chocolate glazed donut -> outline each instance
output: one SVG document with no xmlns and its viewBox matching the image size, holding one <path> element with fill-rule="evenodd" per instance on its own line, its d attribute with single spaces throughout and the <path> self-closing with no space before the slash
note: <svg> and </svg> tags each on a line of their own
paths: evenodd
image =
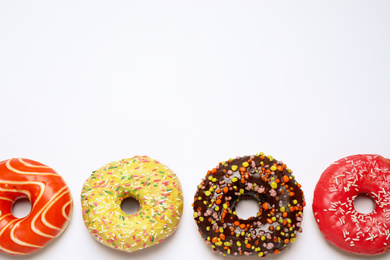
<svg viewBox="0 0 390 260">
<path fill-rule="evenodd" d="M 304 195 L 301 189 L 301 185 L 297 183 L 290 169 L 282 162 L 261 153 L 255 156 L 238 157 L 234 159 L 230 159 L 226 162 L 220 162 L 217 167 L 209 171 L 198 187 L 193 203 L 194 217 L 201 235 L 212 248 L 224 255 L 250 255 L 254 253 L 261 257 L 272 253 L 276 254 L 285 249 L 289 244 L 294 242 L 298 232 L 302 232 L 301 225 L 303 210 L 305 204 Z M 235 210 L 238 200 L 252 198 L 259 202 L 259 210 L 256 216 L 245 219 L 238 217 Z"/>
</svg>

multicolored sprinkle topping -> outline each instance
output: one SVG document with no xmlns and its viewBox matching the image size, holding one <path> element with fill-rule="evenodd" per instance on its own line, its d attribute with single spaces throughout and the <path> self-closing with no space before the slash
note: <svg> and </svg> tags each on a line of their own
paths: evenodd
<svg viewBox="0 0 390 260">
<path fill-rule="evenodd" d="M 284 163 L 262 153 L 261 153 L 254 156 L 239 157 L 220 163 L 213 169 L 209 170 L 199 186 L 194 198 L 193 208 L 194 212 L 194 218 L 201 234 L 207 244 L 217 251 L 224 255 L 250 255 L 255 254 L 261 257 L 271 254 L 276 254 L 283 250 L 291 243 L 295 241 L 297 233 L 302 231 L 301 224 L 304 206 L 306 205 L 301 187 L 296 181 L 291 171 Z M 259 205 L 259 210 L 256 216 L 245 219 L 238 217 L 235 209 L 238 201 L 247 198 L 255 199 Z"/>
<path fill-rule="evenodd" d="M 157 244 L 174 232 L 180 220 L 183 209 L 183 197 L 180 182 L 175 173 L 166 166 L 146 156 L 135 156 L 135 157 L 110 163 L 95 171 L 85 183 L 81 195 L 82 211 L 85 225 L 96 240 L 111 248 L 131 252 Z M 137 213 L 129 215 L 122 211 L 121 206 L 122 201 L 130 196 L 138 200 L 140 207 Z"/>
</svg>

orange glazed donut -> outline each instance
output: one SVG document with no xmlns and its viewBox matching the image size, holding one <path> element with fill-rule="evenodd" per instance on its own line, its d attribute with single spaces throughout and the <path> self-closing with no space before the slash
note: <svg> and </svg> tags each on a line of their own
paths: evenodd
<svg viewBox="0 0 390 260">
<path fill-rule="evenodd" d="M 0 252 L 6 253 L 12 255 L 23 255 L 32 253 L 40 249 L 51 240 L 61 234 L 69 222 L 72 209 L 72 200 L 69 188 L 64 181 L 61 176 L 52 169 L 38 162 L 31 160 L 18 158 L 2 161 L 0 163 Z M 20 218 L 16 218 L 12 213 L 12 206 L 17 200 L 23 198 L 28 198 L 31 204 L 31 211 L 26 217 Z"/>
</svg>

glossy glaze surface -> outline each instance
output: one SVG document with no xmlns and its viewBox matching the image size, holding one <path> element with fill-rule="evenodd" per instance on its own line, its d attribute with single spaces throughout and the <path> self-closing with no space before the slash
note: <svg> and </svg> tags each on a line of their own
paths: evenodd
<svg viewBox="0 0 390 260">
<path fill-rule="evenodd" d="M 70 219 L 72 211 L 72 200 L 69 188 L 60 175 L 51 168 L 38 162 L 27 159 L 15 158 L 0 162 L 0 252 L 15 255 L 21 255 L 33 253 L 43 247 L 51 240 L 59 235 L 66 227 Z M 15 201 L 22 198 L 28 198 L 31 204 L 31 211 L 26 217 L 20 218 L 13 216 L 12 211 L 12 207 Z"/>
<path fill-rule="evenodd" d="M 195 219 L 202 237 L 214 250 L 226 255 L 253 255 L 264 256 L 278 253 L 283 250 L 291 243 L 295 241 L 297 233 L 301 231 L 301 225 L 303 210 L 305 203 L 303 192 L 292 174 L 291 170 L 282 162 L 261 153 L 255 156 L 245 156 L 219 163 L 217 167 L 209 171 L 199 186 L 194 198 L 193 206 Z M 256 216 L 246 219 L 241 218 L 235 213 L 235 208 L 238 201 L 246 198 L 255 199 L 259 205 L 259 211 Z"/>
<path fill-rule="evenodd" d="M 338 247 L 348 252 L 360 254 L 371 255 L 379 254 L 389 251 L 390 245 L 390 160 L 379 155 L 369 154 L 363 154 L 345 157 L 335 162 L 326 169 L 321 176 L 317 184 L 314 192 L 313 209 L 314 216 L 319 228 L 327 240 Z M 360 194 L 367 194 L 375 203 L 375 209 L 371 213 L 365 214 L 356 211 L 353 204 L 355 199 Z"/>
</svg>

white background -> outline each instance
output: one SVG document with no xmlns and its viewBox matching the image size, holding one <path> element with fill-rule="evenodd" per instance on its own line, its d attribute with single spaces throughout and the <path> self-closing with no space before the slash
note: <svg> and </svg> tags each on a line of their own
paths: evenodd
<svg viewBox="0 0 390 260">
<path fill-rule="evenodd" d="M 70 187 L 74 200 L 74 211 L 71 223 L 63 234 L 40 251 L 28 257 L 10 257 L 1 253 L 2 259 L 224 259 L 204 244 L 193 221 L 191 204 L 197 185 L 205 174 L 219 162 L 238 155 L 248 155 L 263 152 L 287 163 L 303 187 L 307 201 L 302 233 L 294 244 L 281 254 L 266 259 L 367 259 L 340 251 L 325 241 L 318 229 L 312 215 L 311 205 L 315 184 L 326 167 L 339 158 L 358 153 L 376 153 L 390 158 L 390 70 L 390 1 L 186 1 L 0 1 L 0 160 L 16 157 L 30 158 L 51 166 L 61 174 Z M 181 180 L 184 189 L 185 205 L 183 217 L 177 232 L 158 246 L 130 254 L 106 248 L 92 238 L 83 224 L 79 199 L 82 186 L 92 171 L 107 163 L 136 155 L 148 155 L 171 167 Z M 375 259 L 388 259 L 388 253 Z"/>
</svg>

